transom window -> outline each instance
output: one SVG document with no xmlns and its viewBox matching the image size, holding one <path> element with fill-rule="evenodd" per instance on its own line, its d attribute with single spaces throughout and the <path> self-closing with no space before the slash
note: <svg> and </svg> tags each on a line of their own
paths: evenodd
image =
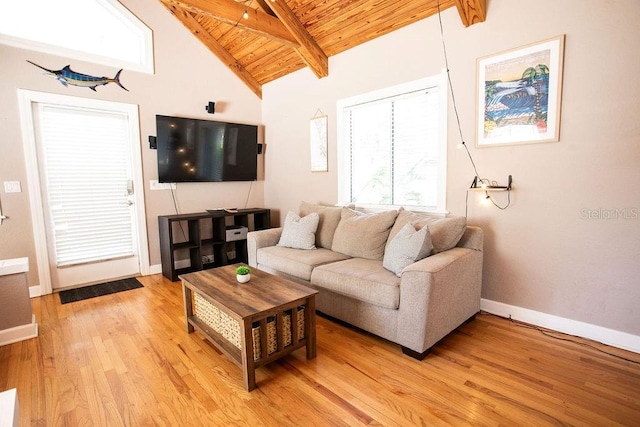
<svg viewBox="0 0 640 427">
<path fill-rule="evenodd" d="M 139 71 L 153 73 L 153 51 L 151 30 L 116 0 L 22 0 L 16 1 L 4 2 L 0 20 L 0 42 L 22 48 L 30 49 L 91 62 Z"/>
<path fill-rule="evenodd" d="M 372 208 L 394 206 L 404 206 L 412 209 L 445 212 L 446 176 L 446 74 L 436 76 L 343 100 L 338 102 L 339 202 Z"/>
</svg>

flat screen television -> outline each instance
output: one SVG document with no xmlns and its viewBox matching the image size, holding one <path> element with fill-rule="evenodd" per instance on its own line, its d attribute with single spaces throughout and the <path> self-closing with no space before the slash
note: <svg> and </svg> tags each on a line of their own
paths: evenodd
<svg viewBox="0 0 640 427">
<path fill-rule="evenodd" d="M 163 183 L 170 182 L 212 182 L 235 181 L 251 181 L 257 179 L 257 125 L 252 125 L 156 115 L 157 140 L 158 181 Z"/>
</svg>

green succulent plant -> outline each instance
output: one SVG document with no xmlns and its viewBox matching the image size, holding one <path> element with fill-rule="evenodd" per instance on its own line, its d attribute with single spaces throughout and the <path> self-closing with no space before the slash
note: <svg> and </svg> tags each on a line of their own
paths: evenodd
<svg viewBox="0 0 640 427">
<path fill-rule="evenodd" d="M 245 275 L 250 274 L 251 269 L 247 266 L 244 265 L 237 267 L 236 272 L 237 275 Z"/>
</svg>

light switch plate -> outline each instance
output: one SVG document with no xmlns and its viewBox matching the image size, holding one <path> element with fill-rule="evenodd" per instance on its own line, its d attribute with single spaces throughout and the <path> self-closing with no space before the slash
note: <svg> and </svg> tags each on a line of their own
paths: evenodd
<svg viewBox="0 0 640 427">
<path fill-rule="evenodd" d="M 5 193 L 19 193 L 22 191 L 20 181 L 5 181 L 4 183 L 4 187 Z"/>
</svg>

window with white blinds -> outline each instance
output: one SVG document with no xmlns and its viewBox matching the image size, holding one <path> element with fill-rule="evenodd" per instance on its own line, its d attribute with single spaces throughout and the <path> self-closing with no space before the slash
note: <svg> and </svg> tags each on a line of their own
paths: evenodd
<svg viewBox="0 0 640 427">
<path fill-rule="evenodd" d="M 131 190 L 130 153 L 128 116 L 123 113 L 99 110 L 84 109 L 47 104 L 39 104 L 39 111 L 41 151 L 40 162 L 44 173 L 42 178 L 48 199 L 48 217 L 53 235 L 57 266 L 59 267 L 125 257 L 134 255 L 132 210 L 129 205 L 128 194 Z"/>
<path fill-rule="evenodd" d="M 340 154 L 339 169 L 340 203 L 352 203 L 361 206 L 405 206 L 435 211 L 445 211 L 446 143 L 446 119 L 443 113 L 446 109 L 446 91 L 442 84 L 440 76 L 338 102 L 338 112 L 340 117 L 339 136 L 339 148 Z"/>
</svg>

